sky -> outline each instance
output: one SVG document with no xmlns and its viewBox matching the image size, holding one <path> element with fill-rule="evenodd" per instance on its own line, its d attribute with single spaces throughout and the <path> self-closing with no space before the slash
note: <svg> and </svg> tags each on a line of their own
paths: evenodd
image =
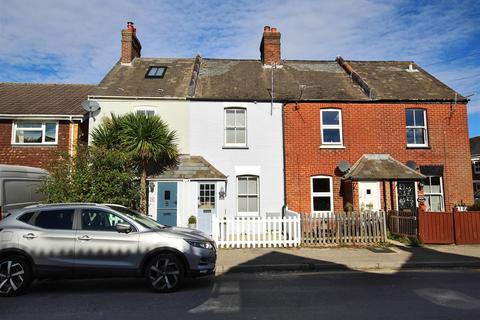
<svg viewBox="0 0 480 320">
<path fill-rule="evenodd" d="M 430 1 L 414 0 L 375 1 L 371 0 L 240 0 L 230 1 L 198 0 L 194 1 L 180 0 L 169 1 L 157 0 L 0 0 L 0 82 L 81 83 L 98 83 L 117 61 L 120 54 L 120 32 L 128 21 L 134 21 L 142 47 L 142 57 L 194 57 L 197 53 L 210 58 L 259 58 L 259 45 L 264 25 L 276 26 L 282 34 L 282 59 L 295 59 L 333 60 L 338 55 L 350 60 L 412 60 L 464 96 L 470 96 L 469 111 L 469 136 L 480 136 L 480 1 L 434 0 Z"/>
</svg>

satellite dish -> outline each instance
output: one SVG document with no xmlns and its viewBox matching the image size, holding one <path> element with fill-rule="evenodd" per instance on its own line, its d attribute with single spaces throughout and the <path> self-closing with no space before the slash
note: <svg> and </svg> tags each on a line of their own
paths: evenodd
<svg viewBox="0 0 480 320">
<path fill-rule="evenodd" d="M 417 163 L 416 165 L 415 161 L 411 160 L 408 160 L 406 163 L 407 167 L 408 167 L 413 170 L 416 170 L 417 168 Z"/>
<path fill-rule="evenodd" d="M 339 164 L 338 165 L 339 170 L 343 173 L 347 172 L 350 168 L 350 166 L 349 162 L 345 160 L 341 160 Z"/>
<path fill-rule="evenodd" d="M 81 105 L 83 109 L 89 112 L 94 112 L 100 109 L 100 104 L 99 106 L 98 102 L 90 100 L 86 100 L 82 102 Z"/>
</svg>

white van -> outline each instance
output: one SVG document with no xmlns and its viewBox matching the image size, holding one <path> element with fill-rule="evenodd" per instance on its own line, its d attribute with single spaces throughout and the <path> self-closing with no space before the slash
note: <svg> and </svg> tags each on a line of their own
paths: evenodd
<svg viewBox="0 0 480 320">
<path fill-rule="evenodd" d="M 2 214 L 5 214 L 9 210 L 17 208 L 21 208 L 29 205 L 37 203 L 44 199 L 44 195 L 38 192 L 38 189 L 48 173 L 45 169 L 24 166 L 10 165 L 4 165 L 0 164 L 0 221 L 2 218 Z"/>
</svg>

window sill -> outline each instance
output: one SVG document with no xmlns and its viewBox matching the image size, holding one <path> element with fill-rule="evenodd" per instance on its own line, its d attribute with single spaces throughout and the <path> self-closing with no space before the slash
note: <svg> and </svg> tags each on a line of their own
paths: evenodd
<svg viewBox="0 0 480 320">
<path fill-rule="evenodd" d="M 407 144 L 406 149 L 432 149 L 432 147 L 430 146 L 425 146 L 417 145 L 419 146 L 413 145 L 408 145 Z"/>
<path fill-rule="evenodd" d="M 221 147 L 223 148 L 221 149 L 249 149 L 249 147 L 247 146 L 231 146 L 225 145 Z"/>
<path fill-rule="evenodd" d="M 29 147 L 55 147 L 59 145 L 56 143 L 52 144 L 42 143 L 12 143 L 11 145 L 14 147 L 24 147 L 22 146 Z"/>
<path fill-rule="evenodd" d="M 346 146 L 342 145 L 334 145 L 322 144 L 324 145 L 320 145 L 320 149 L 346 149 Z"/>
</svg>

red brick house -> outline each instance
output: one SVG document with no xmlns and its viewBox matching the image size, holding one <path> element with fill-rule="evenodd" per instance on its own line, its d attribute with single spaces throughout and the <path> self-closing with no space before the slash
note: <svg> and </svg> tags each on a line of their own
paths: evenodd
<svg viewBox="0 0 480 320">
<path fill-rule="evenodd" d="M 47 168 L 49 162 L 57 157 L 58 152 L 65 151 L 73 154 L 77 144 L 83 141 L 87 141 L 88 131 L 88 116 L 81 106 L 81 102 L 87 99 L 87 95 L 95 87 L 91 85 L 11 83 L 0 83 L 0 164 L 22 165 Z"/>
<path fill-rule="evenodd" d="M 432 211 L 451 210 L 454 205 L 461 202 L 471 203 L 473 199 L 467 120 L 467 100 L 429 74 L 413 62 L 403 61 L 345 61 L 340 56 L 334 61 L 311 61 L 299 85 L 297 97 L 285 99 L 284 108 L 284 137 L 286 202 L 289 209 L 299 212 L 317 212 L 341 211 L 352 205 L 354 210 L 415 210 L 420 199 L 424 198 L 428 209 Z"/>
<path fill-rule="evenodd" d="M 470 139 L 471 166 L 473 178 L 473 189 L 475 193 L 475 197 L 476 199 L 480 198 L 480 136 L 479 136 Z"/>
</svg>

